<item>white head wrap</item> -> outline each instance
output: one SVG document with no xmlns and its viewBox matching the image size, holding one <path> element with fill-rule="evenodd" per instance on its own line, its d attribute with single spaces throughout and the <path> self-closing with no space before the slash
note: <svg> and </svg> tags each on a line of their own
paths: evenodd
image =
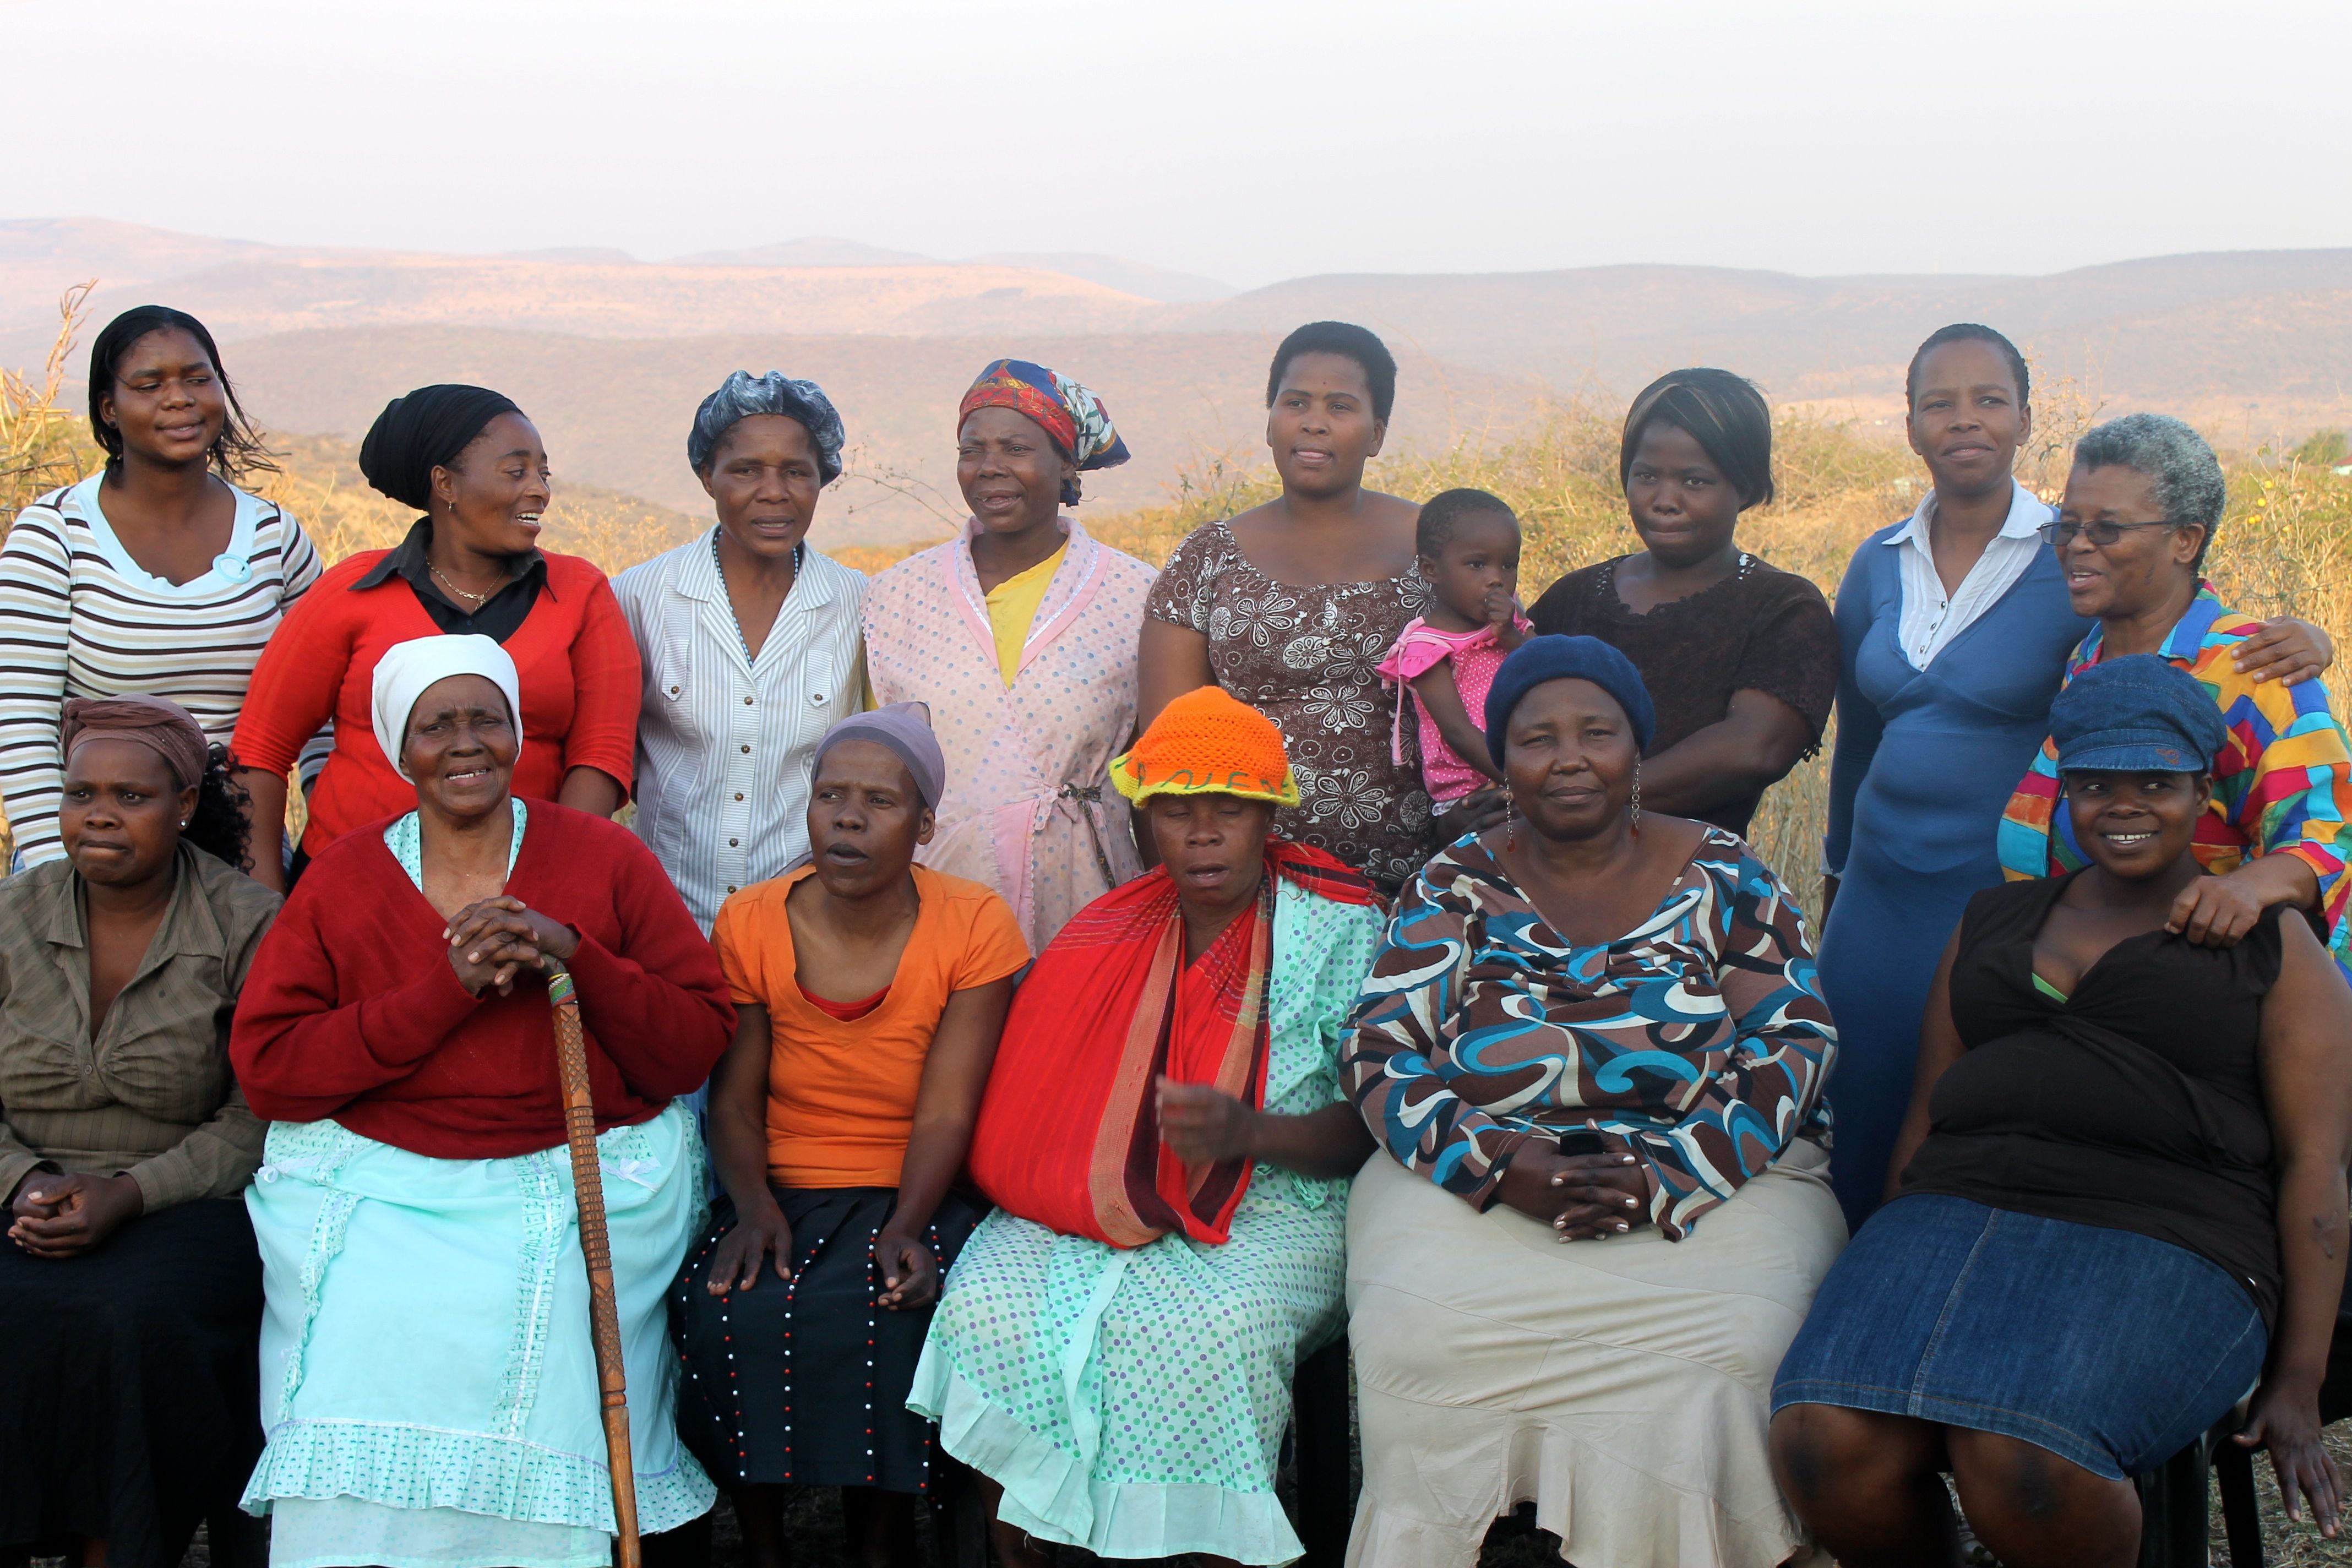
<svg viewBox="0 0 2352 1568">
<path fill-rule="evenodd" d="M 512 658 L 496 640 L 481 635 L 442 635 L 414 639 L 394 645 L 385 652 L 373 670 L 371 710 L 374 737 L 393 768 L 404 779 L 415 782 L 401 756 L 406 726 L 416 701 L 433 684 L 453 676 L 471 674 L 491 680 L 504 694 L 520 747 L 519 675 Z"/>
</svg>

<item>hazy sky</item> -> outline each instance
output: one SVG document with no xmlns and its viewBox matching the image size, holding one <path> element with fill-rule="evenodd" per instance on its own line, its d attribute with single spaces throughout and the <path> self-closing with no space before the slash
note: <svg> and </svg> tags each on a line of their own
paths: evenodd
<svg viewBox="0 0 2352 1568">
<path fill-rule="evenodd" d="M 459 250 L 612 244 L 648 258 L 825 234 L 948 257 L 998 250 L 1103 250 L 1250 285 L 1311 272 L 1529 269 L 1631 261 L 1704 263 L 1822 273 L 2045 270 L 2197 249 L 2352 246 L 2352 74 L 2341 0 L 2133 0 L 2123 4 L 1779 0 L 1300 4 L 1266 0 L 1081 5 L 554 0 L 0 0 L 16 151 L 0 161 L 0 216 L 96 216 L 257 240 Z"/>
</svg>

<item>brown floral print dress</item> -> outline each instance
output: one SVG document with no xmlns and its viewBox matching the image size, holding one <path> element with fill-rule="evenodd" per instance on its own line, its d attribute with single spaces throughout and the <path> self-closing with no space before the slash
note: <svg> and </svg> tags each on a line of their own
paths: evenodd
<svg viewBox="0 0 2352 1568">
<path fill-rule="evenodd" d="M 1278 815 L 1276 832 L 1335 856 L 1393 892 L 1426 858 L 1431 801 L 1421 783 L 1413 726 L 1405 726 L 1403 763 L 1392 761 L 1393 713 L 1376 668 L 1410 620 L 1424 612 L 1431 589 L 1415 566 L 1399 578 L 1337 584 L 1291 584 L 1275 581 L 1251 563 L 1223 521 L 1194 530 L 1172 554 L 1147 601 L 1147 616 L 1203 634 L 1219 686 L 1269 716 L 1282 731 L 1303 800 Z"/>
</svg>

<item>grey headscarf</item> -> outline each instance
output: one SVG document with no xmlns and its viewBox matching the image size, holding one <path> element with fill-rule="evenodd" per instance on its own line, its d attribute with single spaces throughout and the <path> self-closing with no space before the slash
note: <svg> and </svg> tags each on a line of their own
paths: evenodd
<svg viewBox="0 0 2352 1568">
<path fill-rule="evenodd" d="M 754 416 L 777 415 L 795 420 L 807 430 L 817 455 L 822 483 L 829 483 L 842 472 L 840 456 L 846 437 L 836 410 L 820 386 L 813 381 L 790 378 L 773 369 L 756 378 L 741 370 L 731 372 L 720 387 L 701 403 L 688 438 L 688 454 L 694 471 L 703 473 L 719 440 L 740 420 Z"/>
<path fill-rule="evenodd" d="M 847 741 L 868 741 L 887 747 L 905 764 L 926 806 L 936 811 L 943 792 L 945 771 L 944 755 L 930 724 L 928 706 L 917 701 L 904 701 L 852 715 L 835 723 L 820 741 L 813 768 L 821 769 L 828 751 Z"/>
</svg>

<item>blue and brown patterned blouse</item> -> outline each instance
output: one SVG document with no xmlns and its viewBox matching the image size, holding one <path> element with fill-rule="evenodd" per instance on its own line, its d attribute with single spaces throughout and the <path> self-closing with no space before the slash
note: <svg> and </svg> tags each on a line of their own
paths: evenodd
<svg viewBox="0 0 2352 1568">
<path fill-rule="evenodd" d="M 1529 1139 L 1591 1125 L 1612 1151 L 1636 1154 L 1650 1187 L 1650 1216 L 1668 1239 L 1682 1239 L 1699 1217 L 1767 1167 L 1799 1136 L 1827 1143 L 1828 1118 L 1822 1093 L 1837 1049 L 1834 1027 L 1815 980 L 1813 941 L 1787 889 L 1739 837 L 1709 826 L 1691 860 L 1648 918 L 1613 942 L 1579 946 L 1558 938 L 1479 839 L 1467 837 L 1433 858 L 1402 896 L 1361 994 L 1342 1061 L 1343 1080 L 1375 1135 L 1402 1163 L 1484 1209 L 1494 1202 L 1510 1156 Z"/>
</svg>

